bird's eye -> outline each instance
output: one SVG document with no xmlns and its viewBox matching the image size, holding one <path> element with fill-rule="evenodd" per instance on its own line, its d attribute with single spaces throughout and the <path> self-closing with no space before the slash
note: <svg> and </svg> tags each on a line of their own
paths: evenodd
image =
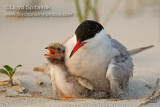
<svg viewBox="0 0 160 107">
<path fill-rule="evenodd" d="M 59 48 L 56 49 L 59 51 L 61 51 L 61 49 Z"/>
</svg>

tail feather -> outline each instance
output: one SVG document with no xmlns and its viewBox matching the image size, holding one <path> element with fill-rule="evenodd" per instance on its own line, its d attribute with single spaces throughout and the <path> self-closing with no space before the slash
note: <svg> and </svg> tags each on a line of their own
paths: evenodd
<svg viewBox="0 0 160 107">
<path fill-rule="evenodd" d="M 131 50 L 129 50 L 129 53 L 131 56 L 141 52 L 150 48 L 154 47 L 154 45 L 150 45 L 150 46 L 143 47 Z"/>
</svg>

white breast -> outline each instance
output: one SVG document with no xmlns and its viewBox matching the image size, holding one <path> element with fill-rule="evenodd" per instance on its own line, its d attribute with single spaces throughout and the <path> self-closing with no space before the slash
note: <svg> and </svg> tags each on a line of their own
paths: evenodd
<svg viewBox="0 0 160 107">
<path fill-rule="evenodd" d="M 56 85 L 59 91 L 60 90 L 63 94 L 64 95 L 69 96 L 67 95 L 72 95 L 72 91 L 71 93 L 72 89 L 74 89 L 73 84 L 72 83 L 68 83 L 66 80 L 67 71 L 64 71 L 63 67 L 58 66 L 56 65 L 52 65 L 51 70 L 51 75 L 55 76 L 54 77 L 54 80 Z"/>
<path fill-rule="evenodd" d="M 109 83 L 105 76 L 106 74 L 106 72 L 107 66 L 111 59 L 111 50 L 110 37 L 108 37 L 104 31 L 100 31 L 102 32 L 99 32 L 97 36 L 96 36 L 82 47 L 70 58 L 69 57 L 70 54 L 73 48 L 76 43 L 76 38 L 74 35 L 66 44 L 66 56 L 65 58 L 66 64 L 70 72 L 75 75 L 80 76 L 89 80 L 90 80 L 94 87 L 95 86 L 97 89 L 106 90 L 104 91 L 108 90 Z"/>
</svg>

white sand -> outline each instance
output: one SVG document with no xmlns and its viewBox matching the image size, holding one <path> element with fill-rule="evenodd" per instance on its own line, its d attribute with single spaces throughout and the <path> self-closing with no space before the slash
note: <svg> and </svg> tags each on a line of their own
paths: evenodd
<svg viewBox="0 0 160 107">
<path fill-rule="evenodd" d="M 115 107 L 133 107 L 137 106 L 141 102 L 139 98 L 147 97 L 152 93 L 153 89 L 149 89 L 144 85 L 147 84 L 153 87 L 157 78 L 160 77 L 160 46 L 158 42 L 159 34 L 159 22 L 158 18 L 154 17 L 147 13 L 143 16 L 141 15 L 138 17 L 136 16 L 130 19 L 125 18 L 123 12 L 124 9 L 123 4 L 125 2 L 122 2 L 117 12 L 113 16 L 109 22 L 107 26 L 104 26 L 107 33 L 111 34 L 112 37 L 118 40 L 123 44 L 129 49 L 150 45 L 155 45 L 155 47 L 132 57 L 135 66 L 134 69 L 134 75 L 130 82 L 129 86 L 129 90 L 126 94 L 126 98 L 131 98 L 135 100 L 113 101 L 96 100 L 86 101 L 63 101 L 51 100 L 43 98 L 9 98 L 4 96 L 9 95 L 16 95 L 18 94 L 15 90 L 9 89 L 4 93 L 0 93 L 0 107 L 21 106 L 45 107 L 52 106 L 69 106 L 89 106 L 94 107 L 99 106 L 104 107 L 108 106 Z M 66 38 L 74 34 L 74 32 L 79 23 L 78 22 L 74 14 L 74 17 L 64 18 L 66 17 L 58 18 L 8 18 L 4 17 L 4 5 L 9 4 L 9 0 L 4 1 L 0 0 L 0 50 L 0 66 L 7 64 L 12 66 L 16 66 L 18 64 L 22 64 L 23 68 L 19 68 L 14 78 L 20 79 L 25 88 L 29 89 L 29 92 L 26 94 L 19 94 L 21 95 L 30 95 L 30 92 L 42 92 L 42 95 L 47 96 L 53 96 L 52 89 L 50 84 L 49 77 L 41 73 L 33 72 L 32 68 L 35 66 L 41 66 L 45 59 L 44 55 L 47 51 L 44 49 L 49 43 L 54 42 L 62 42 Z M 75 13 L 73 0 L 62 0 L 60 1 L 56 0 L 52 2 L 48 0 L 42 4 L 49 4 L 53 6 L 53 10 L 68 12 L 72 12 Z M 35 81 L 35 77 L 37 77 L 44 82 L 44 86 L 38 86 Z M 0 74 L 0 82 L 9 78 L 4 75 Z M 150 104 L 147 106 L 160 106 L 160 102 L 156 103 Z M 101 10 L 106 9 L 105 4 Z M 108 5 L 113 3 L 108 1 Z M 100 13 L 105 13 L 105 10 Z"/>
</svg>

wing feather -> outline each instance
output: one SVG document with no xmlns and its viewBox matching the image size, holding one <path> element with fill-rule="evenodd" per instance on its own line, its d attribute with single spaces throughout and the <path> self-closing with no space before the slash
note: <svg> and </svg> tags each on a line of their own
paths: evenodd
<svg viewBox="0 0 160 107">
<path fill-rule="evenodd" d="M 115 39 L 111 39 L 111 45 L 114 51 L 115 50 L 119 52 L 120 53 L 113 55 L 113 56 L 110 63 L 109 63 L 106 75 L 106 78 L 110 81 L 110 85 L 111 91 L 115 92 L 117 94 L 118 91 L 125 89 L 128 84 L 129 80 L 129 79 L 133 74 L 133 65 L 132 60 L 129 54 L 129 53 L 125 47 L 120 43 L 116 40 Z"/>
</svg>

